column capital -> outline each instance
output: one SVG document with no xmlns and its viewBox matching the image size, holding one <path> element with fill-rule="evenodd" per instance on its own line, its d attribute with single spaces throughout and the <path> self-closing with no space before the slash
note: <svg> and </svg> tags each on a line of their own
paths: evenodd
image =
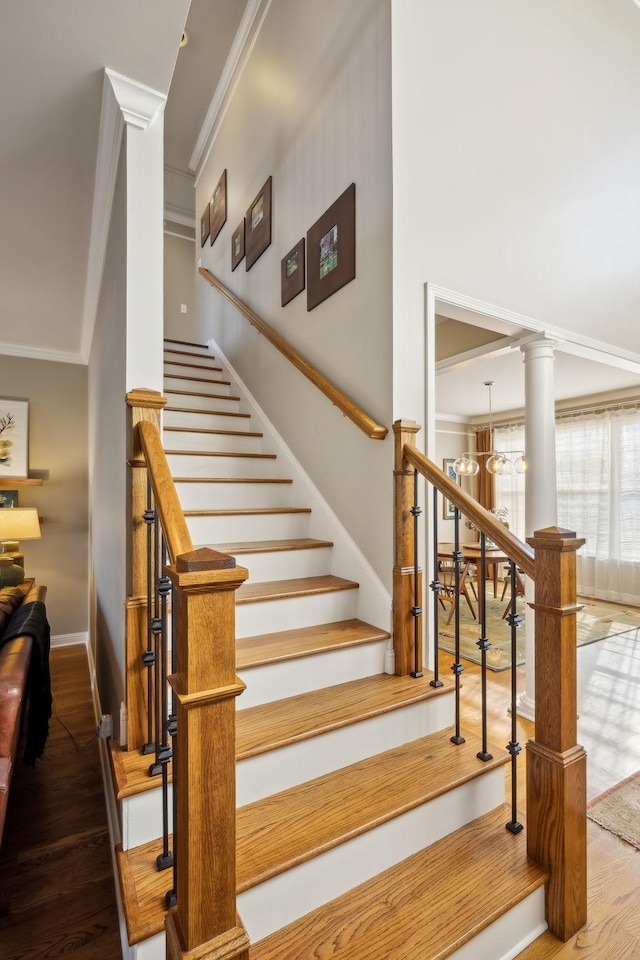
<svg viewBox="0 0 640 960">
<path fill-rule="evenodd" d="M 535 359 L 543 359 L 548 358 L 553 359 L 555 350 L 561 343 L 558 339 L 552 338 L 543 333 L 533 338 L 529 339 L 519 346 L 523 355 L 525 364 L 528 360 Z"/>
</svg>

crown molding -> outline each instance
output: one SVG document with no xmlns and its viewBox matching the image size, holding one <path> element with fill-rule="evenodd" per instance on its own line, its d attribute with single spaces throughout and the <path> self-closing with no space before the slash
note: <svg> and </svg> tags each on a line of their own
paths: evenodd
<svg viewBox="0 0 640 960">
<path fill-rule="evenodd" d="M 192 171 L 187 171 L 177 168 L 165 163 L 164 168 L 165 174 L 169 174 L 174 176 L 181 177 L 189 181 L 192 186 L 196 177 Z"/>
<path fill-rule="evenodd" d="M 82 362 L 88 363 L 93 335 L 104 268 L 114 195 L 124 127 L 130 125 L 143 132 L 162 111 L 166 102 L 166 95 L 134 81 L 106 68 L 104 72 L 100 122 L 85 291 L 80 351 Z"/>
<path fill-rule="evenodd" d="M 41 360 L 86 365 L 86 361 L 79 352 L 64 351 L 51 348 L 39 347 L 33 346 L 35 345 L 0 341 L 0 355 L 12 356 L 26 359 Z"/>
<path fill-rule="evenodd" d="M 189 167 L 195 171 L 195 185 L 197 186 L 201 172 L 210 154 L 222 122 L 261 29 L 272 0 L 248 0 L 245 10 L 199 134 L 189 162 Z"/>
<path fill-rule="evenodd" d="M 194 215 L 183 207 L 169 203 L 165 203 L 163 214 L 163 219 L 186 226 L 195 230 L 196 223 Z"/>
</svg>

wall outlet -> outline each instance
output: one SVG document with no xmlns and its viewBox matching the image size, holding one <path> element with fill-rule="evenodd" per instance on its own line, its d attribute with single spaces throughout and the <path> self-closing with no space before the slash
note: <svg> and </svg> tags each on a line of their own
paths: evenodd
<svg viewBox="0 0 640 960">
<path fill-rule="evenodd" d="M 188 310 L 187 309 L 187 305 L 185 304 L 181 304 L 181 309 L 180 307 L 181 313 L 182 314 L 187 314 Z"/>
<path fill-rule="evenodd" d="M 105 740 L 111 737 L 113 732 L 112 717 L 110 714 L 102 714 L 96 730 L 98 737 Z"/>
</svg>

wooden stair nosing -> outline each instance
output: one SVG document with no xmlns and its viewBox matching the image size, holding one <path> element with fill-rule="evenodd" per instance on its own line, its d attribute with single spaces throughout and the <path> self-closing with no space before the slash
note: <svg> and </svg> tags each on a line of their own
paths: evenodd
<svg viewBox="0 0 640 960">
<path fill-rule="evenodd" d="M 192 483 L 197 484 L 208 483 L 245 484 L 292 484 L 294 480 L 286 478 L 261 478 L 241 477 L 243 478 L 229 477 L 222 478 L 218 477 L 173 477 L 174 483 Z"/>
<path fill-rule="evenodd" d="M 273 460 L 277 459 L 277 455 L 270 453 L 231 452 L 221 451 L 185 450 L 177 450 L 165 449 L 165 454 L 175 456 L 189 456 L 241 458 L 258 459 L 268 459 Z M 181 429 L 179 428 L 164 428 L 167 429 Z"/>
<path fill-rule="evenodd" d="M 213 379 L 202 377 L 193 376 L 185 374 L 176 374 L 164 373 L 164 379 L 166 380 L 170 379 L 183 380 L 187 380 L 192 382 L 231 386 L 231 381 L 227 380 Z M 169 392 L 176 392 L 169 389 Z"/>
<path fill-rule="evenodd" d="M 174 360 L 168 360 L 164 358 L 163 363 L 168 366 L 178 366 L 191 368 L 211 372 L 216 372 L 223 373 L 223 368 L 219 366 L 210 366 L 206 365 Z M 212 356 L 210 359 L 214 359 Z"/>
<path fill-rule="evenodd" d="M 268 752 L 400 709 L 407 706 L 448 694 L 454 689 L 448 677 L 440 688 L 430 686 L 431 673 L 426 670 L 423 678 L 400 677 L 383 674 L 363 678 L 260 705 L 236 710 L 236 756 L 239 761 Z"/>
<path fill-rule="evenodd" d="M 251 960 L 299 960 L 304 957 L 321 957 L 325 960 L 369 960 L 373 957 L 431 960 L 442 960 L 450 956 L 544 884 L 547 878 L 544 869 L 527 857 L 525 832 L 513 837 L 504 827 L 509 811 L 505 806 L 483 816 L 269 936 L 251 947 Z"/>
<path fill-rule="evenodd" d="M 310 538 L 300 538 L 296 539 L 247 541 L 226 543 L 204 544 L 199 546 L 208 546 L 222 553 L 234 555 L 240 555 L 256 553 L 271 553 L 297 550 L 320 549 L 333 547 L 333 542 L 329 541 Z"/>
<path fill-rule="evenodd" d="M 293 579 L 256 582 L 258 583 L 245 582 L 236 591 L 236 606 L 249 603 L 284 599 L 358 589 L 359 583 L 331 575 L 323 575 Z"/>
<path fill-rule="evenodd" d="M 169 337 L 163 337 L 163 344 L 172 343 L 178 344 L 182 346 L 188 346 L 197 347 L 201 349 L 206 350 L 207 348 L 207 344 L 197 343 L 198 342 L 185 341 L 180 339 Z"/>
<path fill-rule="evenodd" d="M 193 351 L 187 351 L 173 348 L 169 347 L 165 347 L 163 352 L 165 355 L 169 353 L 177 355 L 184 356 L 196 357 L 202 359 L 214 359 L 213 355 L 208 355 L 200 353 Z"/>
<path fill-rule="evenodd" d="M 235 401 L 240 401 L 241 397 L 236 395 L 225 395 L 213 394 L 197 391 L 192 391 L 180 389 L 175 389 L 170 387 L 165 392 L 172 395 L 179 396 L 184 396 Z"/>
<path fill-rule="evenodd" d="M 249 419 L 251 415 L 249 413 L 224 411 L 195 408 L 186 408 L 167 405 L 164 409 L 164 412 L 171 412 L 193 414 L 222 416 Z"/>
<path fill-rule="evenodd" d="M 163 425 L 163 433 L 168 432 L 197 433 L 203 433 L 209 435 L 215 435 L 261 438 L 263 437 L 263 433 L 250 431 L 239 431 L 210 428 L 175 426 L 169 426 Z"/>
<path fill-rule="evenodd" d="M 238 671 L 251 668 L 329 652 L 389 639 L 390 635 L 388 631 L 382 630 L 360 620 L 354 618 L 346 621 L 336 621 L 329 623 L 236 639 L 236 667 Z"/>
<path fill-rule="evenodd" d="M 205 516 L 231 516 L 235 515 L 242 516 L 311 513 L 311 508 L 303 507 L 273 507 L 271 508 L 245 508 L 213 510 L 188 510 L 184 511 L 184 517 Z"/>
</svg>

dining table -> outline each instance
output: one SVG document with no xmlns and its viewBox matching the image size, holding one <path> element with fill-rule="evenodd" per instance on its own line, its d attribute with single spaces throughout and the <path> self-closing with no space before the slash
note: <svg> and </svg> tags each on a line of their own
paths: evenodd
<svg viewBox="0 0 640 960">
<path fill-rule="evenodd" d="M 474 564 L 479 571 L 482 553 L 479 542 L 459 544 L 459 550 L 463 562 L 460 572 L 460 588 L 464 593 L 470 606 L 466 585 L 470 568 Z M 509 562 L 509 558 L 499 547 L 485 547 L 485 560 L 487 573 L 493 582 L 494 597 L 496 597 L 500 569 L 501 565 Z M 437 549 L 438 561 L 447 560 L 451 561 L 455 548 L 454 542 L 438 542 Z"/>
</svg>

